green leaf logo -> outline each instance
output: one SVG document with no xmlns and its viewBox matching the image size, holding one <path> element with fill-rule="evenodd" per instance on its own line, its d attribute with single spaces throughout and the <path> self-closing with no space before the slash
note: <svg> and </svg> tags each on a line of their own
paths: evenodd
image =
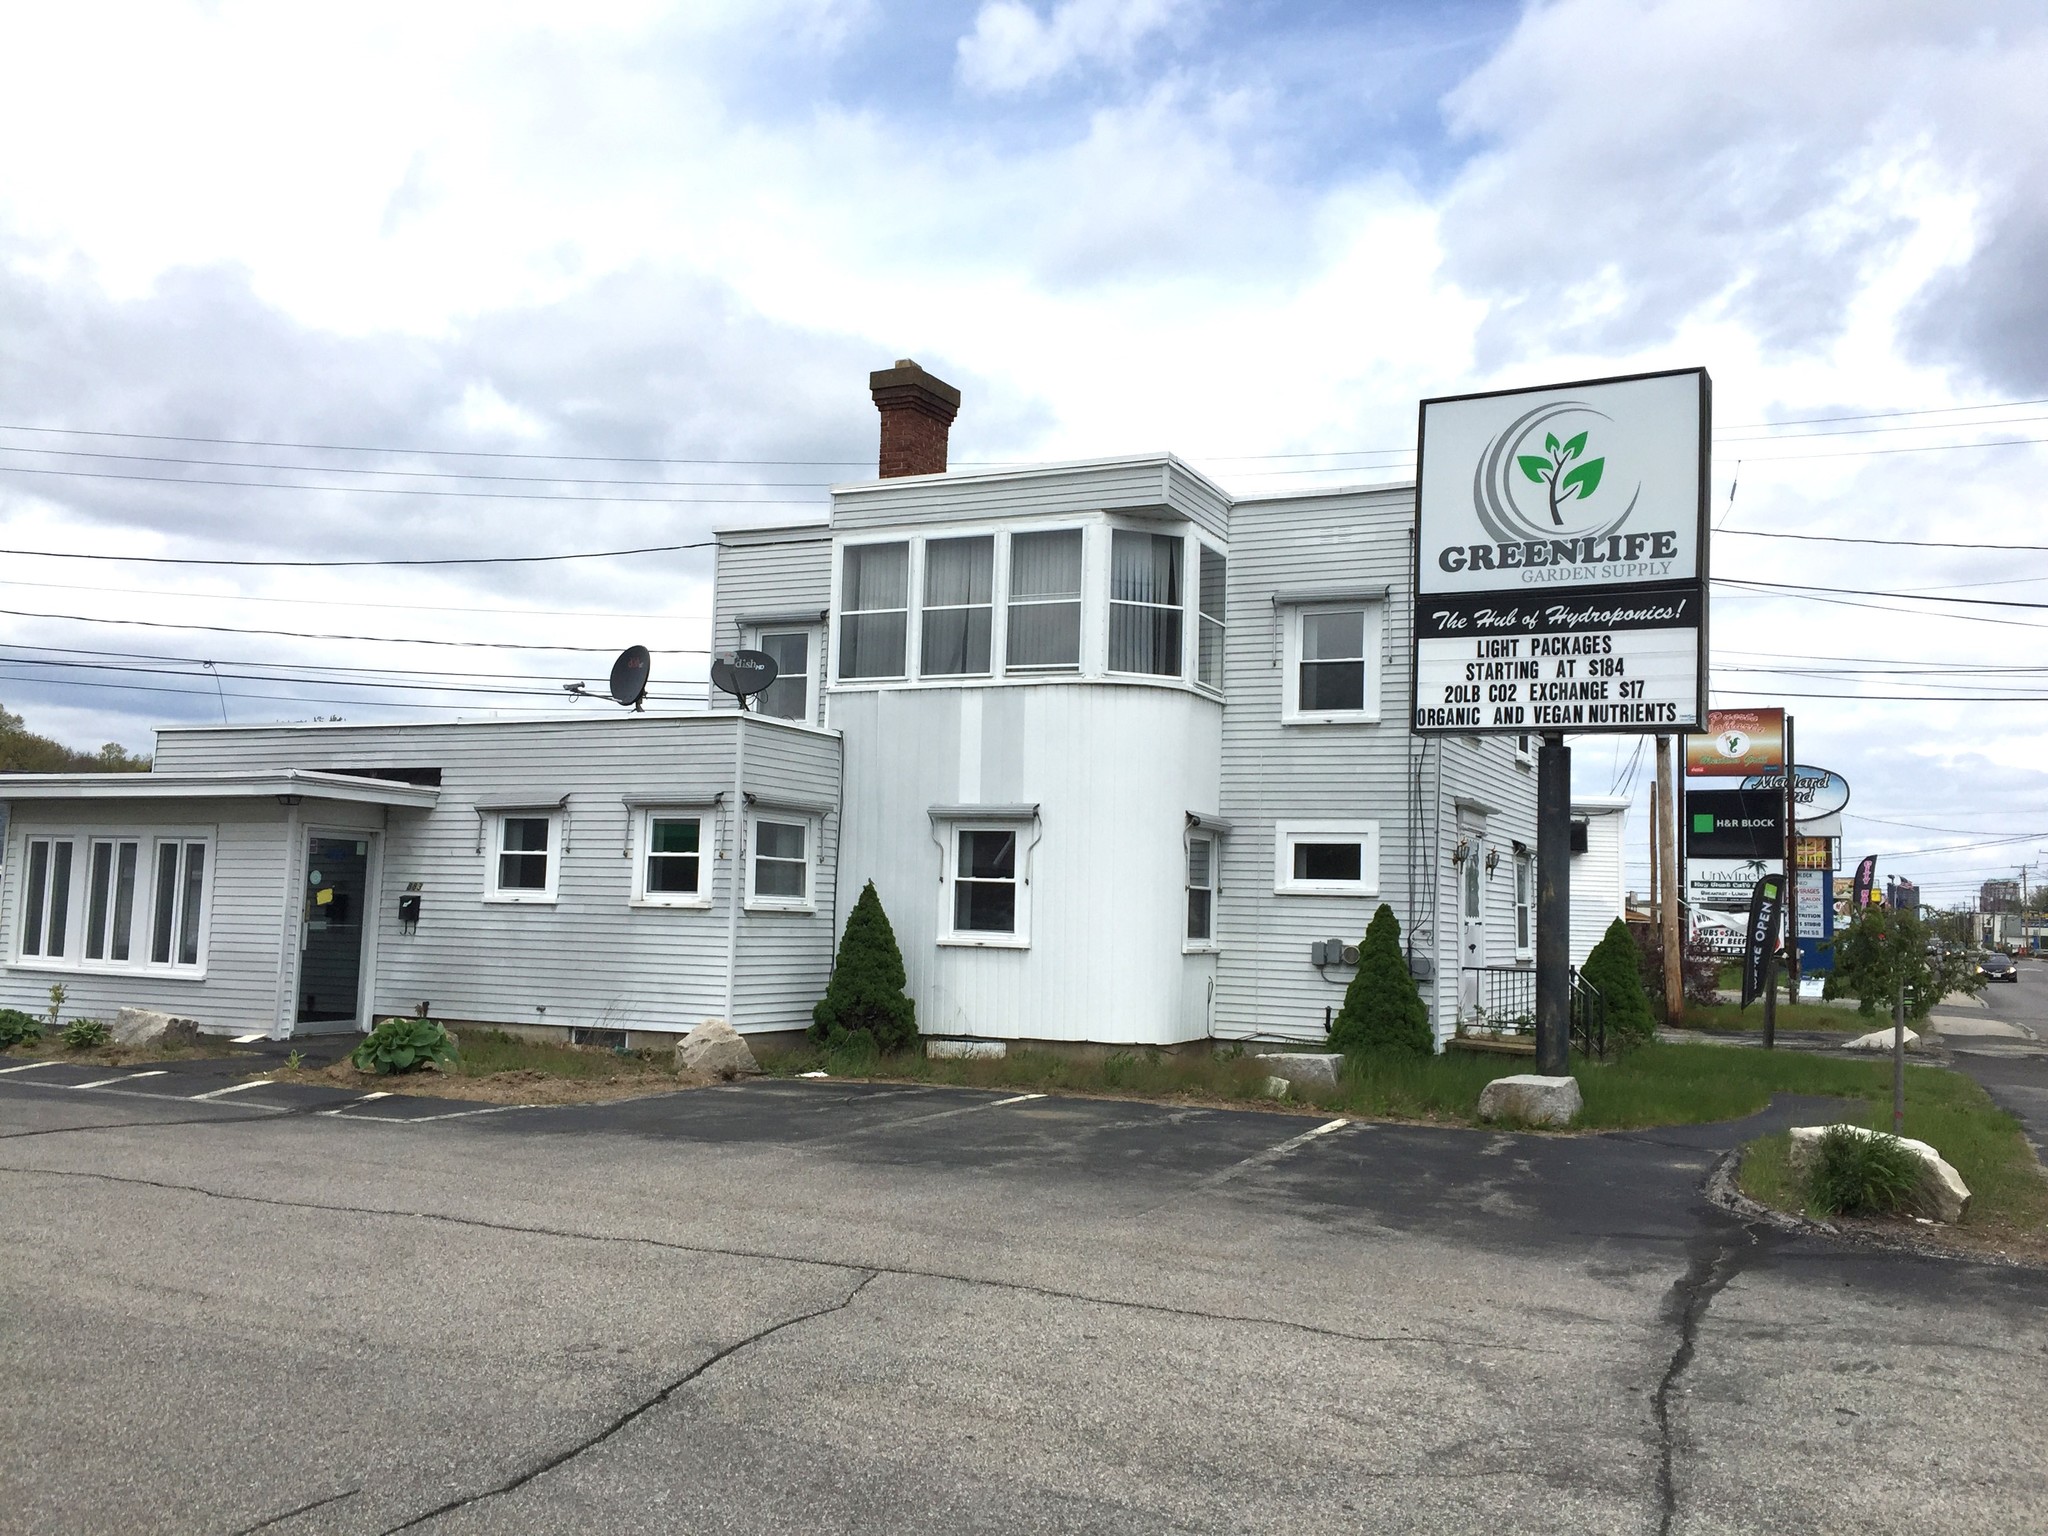
<svg viewBox="0 0 2048 1536">
<path fill-rule="evenodd" d="M 1564 499 L 1566 494 L 1576 489 L 1581 500 L 1591 496 L 1599 485 L 1604 467 L 1604 458 L 1585 462 L 1564 475 L 1558 489 L 1559 499 Z"/>
<path fill-rule="evenodd" d="M 1555 455 L 1559 448 L 1559 441 L 1554 434 L 1547 434 L 1545 444 L 1546 452 Z"/>
<path fill-rule="evenodd" d="M 1541 484 L 1553 469 L 1550 461 L 1541 456 L 1529 455 L 1518 456 L 1517 462 L 1529 480 Z"/>
<path fill-rule="evenodd" d="M 1582 432 L 1564 444 L 1564 456 L 1568 459 L 1577 459 L 1583 451 L 1586 444 L 1588 433 Z"/>
</svg>

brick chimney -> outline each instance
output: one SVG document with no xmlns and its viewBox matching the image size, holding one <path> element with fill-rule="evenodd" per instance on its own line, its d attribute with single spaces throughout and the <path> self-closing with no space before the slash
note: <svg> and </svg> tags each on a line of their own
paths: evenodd
<svg viewBox="0 0 2048 1536">
<path fill-rule="evenodd" d="M 870 373 L 871 394 L 880 415 L 879 475 L 883 478 L 942 473 L 946 472 L 949 428 L 958 412 L 961 392 L 930 374 L 913 360 L 900 358 L 893 367 Z"/>
</svg>

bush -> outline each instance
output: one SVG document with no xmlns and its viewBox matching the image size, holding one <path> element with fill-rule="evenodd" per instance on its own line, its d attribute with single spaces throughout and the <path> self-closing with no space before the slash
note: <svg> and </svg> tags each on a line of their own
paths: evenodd
<svg viewBox="0 0 2048 1536">
<path fill-rule="evenodd" d="M 905 994 L 906 974 L 899 947 L 872 880 L 867 883 L 849 917 L 825 997 L 815 1005 L 809 1035 L 814 1042 L 834 1050 L 869 1042 L 882 1053 L 908 1049 L 918 1037 L 914 1002 Z"/>
<path fill-rule="evenodd" d="M 1655 1019 L 1642 976 L 1638 946 L 1626 923 L 1618 918 L 1613 921 L 1580 970 L 1584 981 L 1600 993 L 1606 1003 L 1606 1026 L 1609 1039 L 1628 1044 L 1649 1040 L 1654 1033 Z"/>
<path fill-rule="evenodd" d="M 1382 903 L 1374 915 L 1361 946 L 1358 969 L 1346 991 L 1344 1004 L 1329 1030 L 1330 1047 L 1347 1055 L 1427 1056 L 1434 1053 L 1435 1043 L 1425 1008 L 1400 945 L 1400 927 L 1389 905 Z"/>
<path fill-rule="evenodd" d="M 1682 996 L 1687 1005 L 1710 1007 L 1718 1003 L 1717 989 L 1721 986 L 1723 969 L 1730 962 L 1709 947 L 1697 932 L 1682 938 L 1681 960 Z M 1627 925 L 1638 950 L 1640 981 L 1656 1021 L 1665 1023 L 1662 926 L 1653 922 L 1638 922 Z M 1735 966 L 1735 985 L 1739 986 L 1739 966 Z"/>
<path fill-rule="evenodd" d="M 0 1009 L 0 1050 L 18 1045 L 39 1043 L 44 1031 L 42 1022 L 33 1016 L 15 1009 Z"/>
<path fill-rule="evenodd" d="M 400 1073 L 420 1070 L 454 1060 L 457 1054 L 455 1042 L 443 1025 L 429 1018 L 390 1018 L 375 1027 L 351 1053 L 350 1062 L 359 1071 L 384 1073 Z"/>
<path fill-rule="evenodd" d="M 1830 1215 L 1895 1214 L 1912 1203 L 1921 1177 L 1920 1161 L 1889 1134 L 1861 1135 L 1851 1128 L 1839 1125 L 1828 1128 L 1821 1137 L 1807 1177 L 1807 1194 L 1812 1207 Z"/>
<path fill-rule="evenodd" d="M 74 1050 L 90 1049 L 106 1044 L 110 1038 L 110 1029 L 102 1020 L 81 1017 L 72 1020 L 61 1029 L 60 1038 L 66 1048 Z"/>
</svg>

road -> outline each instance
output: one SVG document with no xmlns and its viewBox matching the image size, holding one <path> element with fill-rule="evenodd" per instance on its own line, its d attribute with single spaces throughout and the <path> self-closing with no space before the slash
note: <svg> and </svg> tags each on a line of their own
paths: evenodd
<svg viewBox="0 0 2048 1536">
<path fill-rule="evenodd" d="M 1341 1123 L 1284 1115 L 907 1087 L 771 1081 L 595 1106 L 462 1116 L 445 1102 L 322 1103 L 269 1089 L 198 1101 L 219 1082 L 53 1067 L 0 1079 L 0 1529 L 37 1533 L 922 1532 L 2014 1532 L 2048 1524 L 2048 1278 L 2036 1271 L 1869 1252 L 1742 1227 L 1697 1195 L 1717 1148 L 1770 1124 L 1559 1138 Z M 1775 1124 L 1817 1115 L 1813 1101 L 1779 1106 Z"/>
<path fill-rule="evenodd" d="M 2038 1153 L 2048 1160 L 2048 961 L 2022 958 L 2016 982 L 1988 984 L 1979 995 L 1983 1009 L 1937 1009 L 1935 1025 L 1956 1066 L 1976 1078 L 1998 1103 L 2021 1119 Z"/>
</svg>

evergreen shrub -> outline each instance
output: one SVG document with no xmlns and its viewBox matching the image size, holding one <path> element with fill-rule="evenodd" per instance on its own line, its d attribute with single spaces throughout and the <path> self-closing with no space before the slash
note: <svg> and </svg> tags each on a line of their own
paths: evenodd
<svg viewBox="0 0 2048 1536">
<path fill-rule="evenodd" d="M 1329 1029 L 1329 1045 L 1346 1055 L 1417 1056 L 1433 1055 L 1435 1044 L 1426 1009 L 1414 981 L 1400 943 L 1400 926 L 1389 905 L 1382 903 L 1374 915 L 1361 946 L 1358 969 L 1346 991 L 1343 1006 Z"/>
<path fill-rule="evenodd" d="M 914 1001 L 905 994 L 906 973 L 898 944 L 872 880 L 867 883 L 848 919 L 826 994 L 814 1007 L 810 1039 L 829 1049 L 867 1046 L 886 1053 L 908 1049 L 918 1037 Z"/>
<path fill-rule="evenodd" d="M 1609 1040 L 1629 1044 L 1648 1041 L 1654 1035 L 1655 1017 L 1643 980 L 1637 943 L 1623 920 L 1615 918 L 1580 970 L 1583 980 L 1601 994 L 1606 1004 L 1606 1024 Z"/>
</svg>

